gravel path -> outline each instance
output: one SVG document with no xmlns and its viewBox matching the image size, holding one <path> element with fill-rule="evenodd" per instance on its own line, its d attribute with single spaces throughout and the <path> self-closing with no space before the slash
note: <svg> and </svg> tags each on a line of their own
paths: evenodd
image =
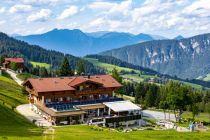
<svg viewBox="0 0 210 140">
<path fill-rule="evenodd" d="M 28 104 L 25 104 L 17 106 L 17 108 L 16 108 L 18 112 L 30 121 L 33 122 L 33 120 L 36 120 L 36 123 L 34 123 L 38 126 L 41 126 L 48 127 L 52 126 L 51 123 L 50 123 L 42 117 L 41 116 L 37 114 L 33 111 L 30 109 L 30 105 Z"/>
</svg>

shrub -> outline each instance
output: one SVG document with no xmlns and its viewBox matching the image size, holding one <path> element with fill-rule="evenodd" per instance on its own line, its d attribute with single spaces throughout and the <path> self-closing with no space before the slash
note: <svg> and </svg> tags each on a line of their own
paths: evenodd
<svg viewBox="0 0 210 140">
<path fill-rule="evenodd" d="M 144 130 L 155 130 L 153 128 L 149 127 Z"/>
</svg>

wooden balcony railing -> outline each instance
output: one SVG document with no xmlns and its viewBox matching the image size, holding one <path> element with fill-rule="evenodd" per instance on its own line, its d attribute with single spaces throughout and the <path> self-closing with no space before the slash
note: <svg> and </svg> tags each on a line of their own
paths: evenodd
<svg viewBox="0 0 210 140">
<path fill-rule="evenodd" d="M 116 123 L 120 122 L 124 122 L 133 120 L 137 120 L 141 119 L 142 116 L 140 114 L 138 115 L 132 115 L 124 116 L 110 117 L 105 118 L 105 122 L 107 123 L 111 123 L 118 122 Z"/>
</svg>

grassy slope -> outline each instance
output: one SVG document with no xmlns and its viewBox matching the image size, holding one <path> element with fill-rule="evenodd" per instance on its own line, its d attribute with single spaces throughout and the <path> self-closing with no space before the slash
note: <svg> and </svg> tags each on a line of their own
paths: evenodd
<svg viewBox="0 0 210 140">
<path fill-rule="evenodd" d="M 34 67 L 39 66 L 40 67 L 44 67 L 48 69 L 50 68 L 50 64 L 37 62 L 31 61 L 30 62 L 33 66 Z"/>
<path fill-rule="evenodd" d="M 17 77 L 22 80 L 24 81 L 29 78 L 37 78 L 37 76 L 27 73 L 20 73 L 16 75 L 18 76 Z"/>
<path fill-rule="evenodd" d="M 210 81 L 210 74 L 207 74 L 205 78 L 202 80 L 206 81 Z"/>
<path fill-rule="evenodd" d="M 22 88 L 14 81 L 7 75 L 3 75 L 5 76 L 0 76 L 0 97 L 1 101 L 3 101 L 12 106 L 18 106 L 16 105 L 27 103 L 26 96 L 27 95 L 22 94 Z"/>
<path fill-rule="evenodd" d="M 32 139 L 40 138 L 41 133 L 41 129 L 35 126 L 15 111 L 9 108 L 9 107 L 14 106 L 14 107 L 21 104 L 27 103 L 26 96 L 27 95 L 22 94 L 22 90 L 20 86 L 19 86 L 11 79 L 6 75 L 2 76 L 0 76 L 0 100 L 1 98 L 0 107 L 0 139 L 16 139 L 21 138 L 32 137 Z M 4 106 L 2 103 L 3 100 L 6 104 Z"/>
<path fill-rule="evenodd" d="M 90 62 L 94 65 L 105 69 L 109 75 L 113 69 L 114 68 L 116 68 L 118 71 L 119 72 L 123 71 L 128 72 L 134 71 L 134 72 L 138 74 L 123 74 L 122 77 L 125 78 L 129 78 L 137 82 L 143 81 L 146 77 L 148 78 L 153 77 L 155 76 L 151 76 L 141 75 L 139 78 L 139 75 L 140 71 L 131 69 L 130 68 L 122 67 L 121 67 L 114 65 L 106 63 L 99 62 L 97 59 L 91 58 L 83 58 L 86 60 Z"/>
<path fill-rule="evenodd" d="M 114 65 L 106 63 L 99 62 L 97 59 L 91 58 L 85 58 L 83 59 L 87 60 L 95 65 L 99 67 L 105 68 L 106 69 L 108 73 L 112 73 L 110 72 L 114 69 L 112 68 L 116 68 L 119 72 L 124 71 L 128 72 L 135 71 L 137 73 L 141 73 L 137 70 L 134 70 L 129 68 L 123 67 L 121 67 Z"/>
</svg>

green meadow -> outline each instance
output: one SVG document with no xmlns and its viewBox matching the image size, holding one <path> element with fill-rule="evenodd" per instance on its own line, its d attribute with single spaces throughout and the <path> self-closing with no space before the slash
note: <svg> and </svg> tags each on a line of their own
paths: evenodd
<svg viewBox="0 0 210 140">
<path fill-rule="evenodd" d="M 50 64 L 38 62 L 30 61 L 30 62 L 33 66 L 34 67 L 38 66 L 41 67 L 46 67 L 44 68 L 49 69 L 51 65 Z"/>
</svg>

